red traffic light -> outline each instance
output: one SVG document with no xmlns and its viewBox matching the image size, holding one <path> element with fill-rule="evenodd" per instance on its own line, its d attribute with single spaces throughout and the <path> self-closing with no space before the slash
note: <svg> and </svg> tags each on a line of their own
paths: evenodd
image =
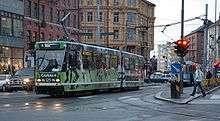
<svg viewBox="0 0 220 121">
<path fill-rule="evenodd" d="M 175 42 L 173 42 L 177 45 L 173 47 L 175 48 L 174 52 L 178 55 L 176 56 L 184 57 L 188 52 L 188 50 L 187 50 L 190 45 L 189 42 L 191 41 L 187 40 L 179 40 Z"/>
<path fill-rule="evenodd" d="M 189 46 L 189 42 L 191 41 L 188 40 L 179 40 L 174 43 L 183 48 L 185 48 Z"/>
</svg>

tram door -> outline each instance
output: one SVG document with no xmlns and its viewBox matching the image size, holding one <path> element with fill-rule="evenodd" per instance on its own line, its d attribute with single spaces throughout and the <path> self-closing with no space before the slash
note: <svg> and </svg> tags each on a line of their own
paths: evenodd
<svg viewBox="0 0 220 121">
<path fill-rule="evenodd" d="M 68 51 L 67 58 L 67 82 L 70 83 L 74 83 L 78 81 L 79 78 L 80 64 L 81 66 L 79 58 L 80 50 L 76 50 L 78 49 L 75 47 L 73 48 L 72 48 Z"/>
</svg>

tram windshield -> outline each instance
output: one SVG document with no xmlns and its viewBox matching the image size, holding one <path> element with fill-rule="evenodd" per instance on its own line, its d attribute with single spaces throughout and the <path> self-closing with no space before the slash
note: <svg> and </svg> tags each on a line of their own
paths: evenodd
<svg viewBox="0 0 220 121">
<path fill-rule="evenodd" d="M 64 62 L 65 51 L 63 50 L 55 50 L 57 51 L 51 50 L 40 50 L 36 52 L 36 62 L 38 70 L 46 72 L 49 72 L 54 71 L 52 72 L 60 71 L 62 70 L 63 60 Z"/>
</svg>

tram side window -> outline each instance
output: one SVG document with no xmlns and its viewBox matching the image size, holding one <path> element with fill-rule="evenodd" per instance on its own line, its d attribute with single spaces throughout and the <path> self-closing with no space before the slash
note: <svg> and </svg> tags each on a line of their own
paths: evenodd
<svg viewBox="0 0 220 121">
<path fill-rule="evenodd" d="M 139 70 L 140 68 L 141 70 L 141 66 L 140 61 L 141 60 L 137 59 L 135 61 L 135 69 Z"/>
<path fill-rule="evenodd" d="M 92 68 L 93 63 L 92 59 L 93 61 L 92 56 L 92 52 L 87 51 L 83 51 L 83 68 L 86 69 L 92 69 L 93 67 Z"/>
<path fill-rule="evenodd" d="M 135 70 L 135 59 L 131 58 L 130 61 L 130 70 L 133 70 L 131 71 Z"/>
<path fill-rule="evenodd" d="M 130 65 L 129 58 L 125 57 L 124 60 L 124 66 L 125 70 L 129 70 L 130 69 Z"/>
<path fill-rule="evenodd" d="M 117 69 L 118 67 L 118 63 L 119 59 L 118 61 L 118 56 L 114 55 L 110 55 L 110 68 L 112 68 Z"/>
<path fill-rule="evenodd" d="M 96 69 L 107 69 L 106 58 L 106 56 L 104 54 L 100 53 L 95 53 L 94 56 L 94 60 Z"/>
<path fill-rule="evenodd" d="M 77 51 L 72 51 L 69 55 L 69 64 L 70 68 L 76 69 L 80 69 L 80 65 L 79 56 Z"/>
</svg>

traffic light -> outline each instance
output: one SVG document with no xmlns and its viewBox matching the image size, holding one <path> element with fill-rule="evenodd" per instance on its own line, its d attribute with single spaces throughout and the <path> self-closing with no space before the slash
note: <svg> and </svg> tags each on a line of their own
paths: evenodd
<svg viewBox="0 0 220 121">
<path fill-rule="evenodd" d="M 174 46 L 175 50 L 174 52 L 178 55 L 176 56 L 184 57 L 188 52 L 188 50 L 187 50 L 190 44 L 188 43 L 191 41 L 187 40 L 179 40 L 173 43 L 177 44 Z"/>
</svg>

